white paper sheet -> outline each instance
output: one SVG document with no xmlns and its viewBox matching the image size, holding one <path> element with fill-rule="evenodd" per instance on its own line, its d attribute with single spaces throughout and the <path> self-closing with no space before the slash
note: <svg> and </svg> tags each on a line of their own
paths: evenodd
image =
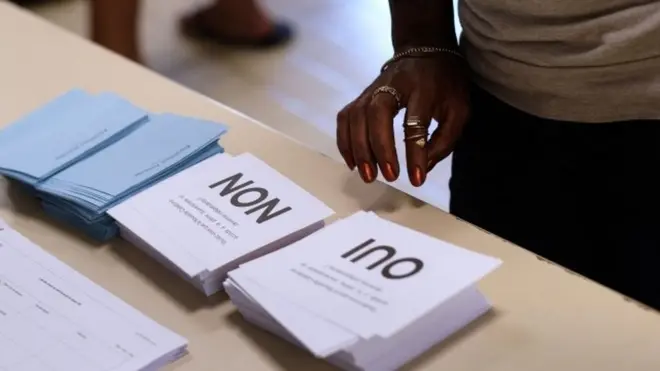
<svg viewBox="0 0 660 371">
<path fill-rule="evenodd" d="M 156 363 L 166 363 L 181 353 L 186 344 L 186 340 L 154 322 L 58 260 L 7 226 L 4 222 L 0 222 L 0 370 L 66 371 L 78 370 L 93 371 L 134 371 L 148 368 Z"/>
<path fill-rule="evenodd" d="M 500 260 L 463 249 L 390 222 L 368 213 L 359 213 L 326 228 L 287 248 L 243 265 L 240 269 L 242 276 L 344 329 L 349 329 L 364 339 L 369 339 L 375 336 L 390 337 L 430 311 L 477 282 L 501 264 Z"/>
</svg>

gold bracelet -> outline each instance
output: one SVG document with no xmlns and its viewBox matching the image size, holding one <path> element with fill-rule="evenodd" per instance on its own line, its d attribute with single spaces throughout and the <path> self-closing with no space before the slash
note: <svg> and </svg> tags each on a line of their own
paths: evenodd
<svg viewBox="0 0 660 371">
<path fill-rule="evenodd" d="M 401 59 L 412 56 L 415 54 L 439 54 L 444 53 L 451 54 L 460 58 L 465 58 L 462 54 L 455 50 L 446 48 L 428 47 L 415 47 L 395 54 L 389 60 L 384 63 L 381 69 L 381 73 L 385 71 L 391 64 Z"/>
</svg>

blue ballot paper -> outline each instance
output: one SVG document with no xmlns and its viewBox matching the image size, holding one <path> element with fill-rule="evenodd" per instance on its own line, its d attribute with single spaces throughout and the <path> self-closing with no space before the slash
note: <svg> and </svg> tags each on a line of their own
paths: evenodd
<svg viewBox="0 0 660 371">
<path fill-rule="evenodd" d="M 80 231 L 90 238 L 98 242 L 107 242 L 119 234 L 119 228 L 115 221 L 106 214 L 105 214 L 96 221 L 92 223 L 90 223 L 79 216 L 68 212 L 57 205 L 42 200 L 42 208 L 46 214 L 54 219 L 59 221 Z"/>
<path fill-rule="evenodd" d="M 104 212 L 102 213 L 86 209 L 70 201 L 45 194 L 41 194 L 42 203 L 42 207 L 45 213 L 51 217 L 82 232 L 92 239 L 100 243 L 105 242 L 117 236 L 120 231 L 114 220 Z M 170 176 L 210 157 L 223 151 L 222 146 L 214 145 L 201 152 L 199 156 L 189 159 L 174 170 Z M 125 199 L 119 199 L 115 204 L 123 201 Z"/>
<path fill-rule="evenodd" d="M 147 121 L 129 135 L 105 148 L 101 151 L 74 164 L 37 185 L 37 190 L 50 202 L 56 197 L 66 200 L 83 216 L 90 220 L 127 197 L 211 155 L 223 151 L 217 144 L 218 138 L 227 131 L 224 126 L 208 121 L 186 118 L 171 114 L 152 115 Z"/>
<path fill-rule="evenodd" d="M 78 90 L 74 90 L 57 98 L 38 110 L 19 120 L 0 132 L 0 173 L 28 184 L 34 185 L 72 164 L 98 151 L 108 145 L 124 137 L 147 121 L 147 112 L 116 95 L 111 93 L 105 93 L 94 95 Z"/>
<path fill-rule="evenodd" d="M 101 211 L 83 206 L 79 202 L 66 199 L 56 195 L 40 192 L 36 194 L 43 202 L 47 202 L 52 207 L 56 207 L 68 215 L 70 215 L 75 219 L 82 219 L 86 223 L 91 224 L 103 221 L 106 217 L 105 211 L 110 208 L 148 187 L 196 164 L 210 157 L 223 152 L 223 148 L 217 144 L 213 144 L 199 153 L 197 156 L 192 157 L 175 167 L 173 167 L 168 171 L 163 173 L 157 178 L 152 179 L 150 183 L 136 191 L 116 199 L 108 206 Z M 63 219 L 59 216 L 58 219 Z"/>
<path fill-rule="evenodd" d="M 91 94 L 79 89 L 74 89 L 54 99 L 38 109 L 29 113 L 20 119 L 3 128 L 0 132 L 0 148 L 6 148 L 14 143 L 17 139 L 19 140 L 26 135 L 34 134 L 42 127 L 49 122 L 53 122 L 52 117 L 57 117 L 59 112 L 71 112 L 77 107 L 85 106 L 93 100 L 94 96 Z"/>
<path fill-rule="evenodd" d="M 0 131 L 0 174 L 27 184 L 39 199 L 46 214 L 79 230 L 97 241 L 104 242 L 117 235 L 119 229 L 113 219 L 105 213 L 108 209 L 158 182 L 223 151 L 216 141 L 228 130 L 225 126 L 212 122 L 170 114 L 151 114 L 113 93 L 91 94 L 79 89 L 74 89 L 58 97 Z"/>
</svg>

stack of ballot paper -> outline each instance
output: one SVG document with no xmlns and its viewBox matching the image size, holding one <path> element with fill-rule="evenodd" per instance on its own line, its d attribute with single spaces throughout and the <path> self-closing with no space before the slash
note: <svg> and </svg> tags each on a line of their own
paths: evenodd
<svg viewBox="0 0 660 371">
<path fill-rule="evenodd" d="M 69 267 L 0 221 L 0 370 L 15 371 L 126 371 L 157 370 L 187 354 L 187 340 L 158 324 Z"/>
<path fill-rule="evenodd" d="M 251 154 L 247 153 L 234 157 L 227 154 L 216 155 L 142 192 L 108 211 L 120 227 L 122 236 L 154 257 L 189 281 L 209 296 L 222 289 L 222 283 L 227 273 L 241 263 L 258 257 L 287 245 L 323 227 L 324 219 L 332 215 L 333 211 L 316 198 Z"/>
<path fill-rule="evenodd" d="M 0 131 L 0 172 L 5 175 L 31 185 L 35 185 L 70 165 L 123 138 L 149 119 L 147 112 L 111 93 L 92 95 L 81 90 L 72 90 L 48 103 Z"/>
<path fill-rule="evenodd" d="M 0 174 L 21 181 L 35 189 L 46 213 L 81 229 L 97 240 L 107 240 L 116 234 L 118 228 L 106 213 L 108 209 L 134 194 L 182 170 L 224 150 L 216 142 L 226 131 L 225 127 L 216 123 L 169 114 L 150 114 L 113 93 L 91 94 L 81 90 L 72 90 L 15 122 L 0 132 Z"/>
<path fill-rule="evenodd" d="M 277 335 L 346 370 L 384 371 L 395 370 L 449 336 L 489 310 L 490 304 L 475 286 L 480 279 L 500 265 L 499 260 L 460 248 L 385 220 L 371 213 L 361 212 L 334 223 L 286 248 L 246 263 L 229 273 L 224 285 L 232 301 L 247 320 Z"/>
</svg>

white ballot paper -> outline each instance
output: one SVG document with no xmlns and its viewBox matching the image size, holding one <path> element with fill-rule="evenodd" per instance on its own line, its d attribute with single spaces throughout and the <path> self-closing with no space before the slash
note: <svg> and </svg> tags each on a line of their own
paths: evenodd
<svg viewBox="0 0 660 371">
<path fill-rule="evenodd" d="M 187 341 L 183 338 L 156 323 L 75 271 L 0 221 L 0 371 L 123 371 L 156 370 L 178 359 L 186 354 Z"/>
<path fill-rule="evenodd" d="M 209 296 L 223 288 L 222 283 L 228 272 L 243 263 L 285 246 L 323 227 L 324 219 L 332 215 L 333 211 L 322 202 L 251 154 L 246 153 L 235 157 L 224 154 L 214 156 L 146 190 L 109 211 L 110 215 L 118 222 L 123 237 L 150 254 L 191 282 Z"/>
<path fill-rule="evenodd" d="M 395 370 L 479 317 L 490 309 L 490 304 L 476 288 L 478 281 L 500 265 L 500 260 L 460 248 L 380 218 L 372 213 L 360 212 L 330 225 L 284 249 L 244 264 L 230 273 L 224 285 L 232 301 L 247 320 L 298 345 L 344 369 L 378 371 Z"/>
</svg>

